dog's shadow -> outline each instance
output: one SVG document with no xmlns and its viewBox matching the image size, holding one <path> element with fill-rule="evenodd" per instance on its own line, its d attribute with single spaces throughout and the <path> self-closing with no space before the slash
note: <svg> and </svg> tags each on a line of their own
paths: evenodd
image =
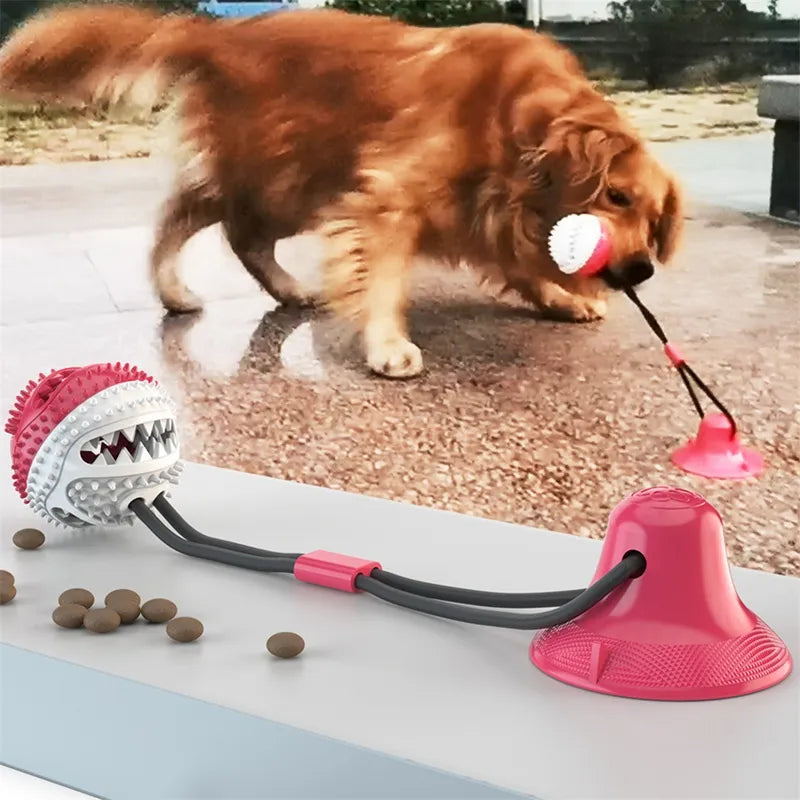
<svg viewBox="0 0 800 800">
<path fill-rule="evenodd" d="M 413 339 L 423 351 L 427 371 L 443 372 L 455 378 L 470 377 L 482 369 L 524 365 L 540 357 L 559 337 L 556 330 L 564 324 L 545 320 L 529 307 L 497 298 L 460 296 L 444 301 L 439 297 L 416 298 L 409 313 L 409 326 Z M 324 311 L 280 306 L 264 314 L 253 330 L 230 376 L 247 373 L 282 374 L 308 380 L 342 380 L 375 379 L 366 366 L 359 338 L 353 329 Z M 165 315 L 159 328 L 163 361 L 171 371 L 184 376 L 201 375 L 205 367 L 190 355 L 187 340 L 190 333 L 204 319 L 202 314 Z"/>
</svg>

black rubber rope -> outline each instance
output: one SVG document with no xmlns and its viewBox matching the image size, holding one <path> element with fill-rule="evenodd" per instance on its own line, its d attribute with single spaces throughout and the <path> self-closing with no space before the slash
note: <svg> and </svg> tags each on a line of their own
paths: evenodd
<svg viewBox="0 0 800 800">
<path fill-rule="evenodd" d="M 427 598 L 477 606 L 501 608 L 549 608 L 565 604 L 581 594 L 585 589 L 564 590 L 547 592 L 511 593 L 475 590 L 430 583 L 409 578 L 379 569 L 374 569 L 369 576 L 387 586 Z"/>
<path fill-rule="evenodd" d="M 167 546 L 183 554 L 229 565 L 264 572 L 279 572 L 292 573 L 296 559 L 293 557 L 277 556 L 270 557 L 238 552 L 221 547 L 187 541 L 176 534 L 164 524 L 142 499 L 134 499 L 129 506 L 139 519 Z"/>
<path fill-rule="evenodd" d="M 702 406 L 690 381 L 690 377 L 697 386 L 727 419 L 731 427 L 731 438 L 735 437 L 737 430 L 737 425 L 733 416 L 710 388 L 704 383 L 693 369 L 685 361 L 675 366 L 689 394 L 696 411 L 701 419 L 705 416 Z M 655 316 L 644 304 L 631 286 L 626 286 L 623 291 L 638 309 L 651 329 L 664 346 L 669 344 L 666 334 Z"/>
<path fill-rule="evenodd" d="M 302 554 L 280 552 L 254 547 L 209 536 L 200 532 L 187 522 L 171 504 L 164 494 L 160 494 L 153 503 L 154 507 L 175 530 L 185 539 L 191 542 L 209 545 L 239 553 L 268 557 L 280 557 L 297 559 Z"/>
<path fill-rule="evenodd" d="M 357 576 L 356 587 L 386 601 L 428 614 L 469 623 L 508 628 L 533 629 L 562 624 L 582 614 L 626 580 L 644 571 L 645 562 L 642 554 L 632 553 L 594 584 L 583 591 L 569 590 L 562 592 L 519 594 L 485 592 L 428 584 L 388 573 L 383 575 L 404 584 L 419 585 L 432 591 L 471 598 L 452 603 L 406 591 L 387 584 L 375 577 Z M 163 543 L 180 553 L 237 567 L 264 572 L 293 573 L 296 558 L 291 556 L 268 556 L 234 551 L 228 548 L 188 541 L 172 532 L 140 498 L 130 503 L 131 510 Z M 480 598 L 486 603 L 487 599 L 505 597 L 506 607 L 516 607 L 507 603 L 509 599 L 539 602 L 539 608 L 559 604 L 558 608 L 543 613 L 528 615 L 461 606 L 453 603 L 471 603 Z M 383 570 L 373 570 L 373 575 L 383 573 Z M 538 607 L 526 604 L 517 607 Z"/>
<path fill-rule="evenodd" d="M 638 309 L 653 332 L 665 347 L 669 342 L 665 332 L 653 313 L 645 306 L 632 286 L 625 286 L 623 290 L 626 295 L 634 304 Z"/>
<path fill-rule="evenodd" d="M 680 366 L 695 382 L 728 421 L 731 431 L 730 435 L 732 440 L 737 435 L 737 424 L 732 414 L 707 385 L 701 379 L 693 369 L 685 362 Z"/>
<path fill-rule="evenodd" d="M 701 419 L 704 417 L 705 413 L 701 403 L 686 373 L 683 368 L 686 364 L 682 364 L 675 367 L 689 395 L 696 412 Z"/>
<path fill-rule="evenodd" d="M 507 593 L 472 590 L 424 582 L 377 569 L 370 573 L 371 577 L 387 585 L 425 597 L 478 606 L 508 608 L 548 608 L 562 605 L 582 593 L 582 589 L 547 592 L 521 593 Z M 198 531 L 186 521 L 162 493 L 152 504 L 169 524 L 186 540 L 255 556 L 299 558 L 301 554 L 278 552 L 249 546 L 205 535 Z"/>
<path fill-rule="evenodd" d="M 666 334 L 655 316 L 644 304 L 631 286 L 626 286 L 623 291 L 641 313 L 648 325 L 659 340 L 664 346 L 668 346 L 669 342 Z M 676 369 L 689 395 L 693 405 L 700 418 L 703 418 L 704 412 L 701 404 L 687 374 L 680 368 L 684 365 L 676 365 Z"/>
<path fill-rule="evenodd" d="M 580 594 L 560 607 L 552 610 L 533 614 L 523 614 L 463 606 L 429 598 L 421 597 L 386 585 L 371 577 L 357 576 L 355 584 L 357 588 L 393 604 L 430 615 L 472 624 L 497 627 L 530 630 L 550 627 L 566 623 L 586 612 L 624 582 L 642 573 L 645 568 L 645 559 L 641 554 L 635 552 L 626 556 L 622 561 Z"/>
</svg>

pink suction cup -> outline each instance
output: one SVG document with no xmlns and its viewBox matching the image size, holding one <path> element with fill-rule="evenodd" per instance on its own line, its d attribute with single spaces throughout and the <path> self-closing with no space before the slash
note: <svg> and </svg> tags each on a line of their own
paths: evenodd
<svg viewBox="0 0 800 800">
<path fill-rule="evenodd" d="M 546 674 L 568 684 L 600 693 L 640 699 L 684 701 L 730 698 L 764 690 L 784 680 L 792 670 L 792 658 L 785 644 L 737 595 L 726 558 L 722 521 L 716 510 L 701 496 L 683 489 L 658 487 L 638 492 L 621 503 L 612 513 L 595 579 L 603 576 L 631 550 L 640 552 L 647 560 L 644 573 L 619 587 L 590 610 L 569 623 L 538 632 L 529 651 L 534 664 Z"/>
<path fill-rule="evenodd" d="M 737 435 L 731 436 L 731 423 L 722 413 L 705 414 L 700 423 L 697 436 L 675 452 L 672 457 L 673 463 L 684 471 L 707 478 L 722 479 L 743 479 L 759 475 L 764 469 L 764 460 L 756 451 L 742 447 Z"/>
</svg>

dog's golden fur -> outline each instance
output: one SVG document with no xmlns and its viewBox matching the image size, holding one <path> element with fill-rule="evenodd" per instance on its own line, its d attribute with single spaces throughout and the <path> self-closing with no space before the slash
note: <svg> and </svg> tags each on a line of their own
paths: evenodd
<svg viewBox="0 0 800 800">
<path fill-rule="evenodd" d="M 152 258 L 153 277 L 164 306 L 173 311 L 192 311 L 200 305 L 178 276 L 177 257 L 184 243 L 202 228 L 220 222 L 235 253 L 249 272 L 280 302 L 307 304 L 317 299 L 276 263 L 273 252 L 276 240 L 313 229 L 323 236 L 327 247 L 323 300 L 337 312 L 358 323 L 369 366 L 381 374 L 400 377 L 416 374 L 423 367 L 420 351 L 408 338 L 404 314 L 409 266 L 418 257 L 471 265 L 548 313 L 574 321 L 602 317 L 608 283 L 562 275 L 547 255 L 546 238 L 552 223 L 568 212 L 589 211 L 606 217 L 613 230 L 614 251 L 610 275 L 623 282 L 629 270 L 671 257 L 683 221 L 679 189 L 608 100 L 594 89 L 570 52 L 548 38 L 508 26 L 488 24 L 449 29 L 418 29 L 387 19 L 326 10 L 297 11 L 237 21 L 159 15 L 138 9 L 105 5 L 48 12 L 20 28 L 0 51 L 0 92 L 52 100 L 152 102 L 167 89 L 178 90 L 185 156 L 158 228 Z"/>
</svg>

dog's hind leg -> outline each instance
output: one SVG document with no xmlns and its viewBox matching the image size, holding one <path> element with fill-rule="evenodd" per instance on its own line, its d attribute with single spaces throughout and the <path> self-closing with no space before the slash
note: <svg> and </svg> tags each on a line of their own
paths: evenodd
<svg viewBox="0 0 800 800">
<path fill-rule="evenodd" d="M 243 226 L 239 223 L 225 222 L 225 228 L 229 243 L 234 253 L 251 276 L 276 300 L 284 306 L 309 307 L 316 305 L 317 297 L 315 293 L 303 285 L 294 277 L 281 267 L 275 259 L 275 250 L 276 238 L 269 235 L 267 226 Z"/>
<path fill-rule="evenodd" d="M 176 313 L 188 313 L 202 310 L 202 301 L 185 284 L 179 274 L 179 259 L 180 251 L 189 239 L 200 231 L 220 221 L 221 211 L 218 201 L 195 190 L 178 189 L 168 200 L 163 208 L 150 258 L 151 277 L 163 306 L 169 311 Z"/>
</svg>

